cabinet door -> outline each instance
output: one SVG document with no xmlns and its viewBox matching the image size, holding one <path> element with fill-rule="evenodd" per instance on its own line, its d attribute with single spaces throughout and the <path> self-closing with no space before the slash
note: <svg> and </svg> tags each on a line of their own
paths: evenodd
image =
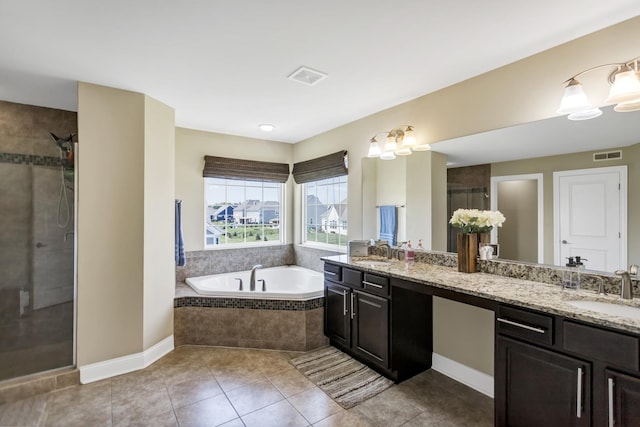
<svg viewBox="0 0 640 427">
<path fill-rule="evenodd" d="M 591 367 L 588 363 L 531 345 L 498 336 L 497 344 L 495 388 L 496 394 L 496 425 L 515 427 L 552 427 L 589 426 L 591 421 Z"/>
<path fill-rule="evenodd" d="M 349 308 L 350 288 L 325 281 L 325 335 L 332 341 L 345 347 L 350 347 L 351 339 Z"/>
<path fill-rule="evenodd" d="M 640 378 L 633 377 L 605 369 L 607 384 L 607 412 L 608 426 L 625 427 L 640 426 Z"/>
<path fill-rule="evenodd" d="M 353 348 L 364 357 L 380 366 L 384 368 L 388 367 L 389 342 L 388 338 L 389 330 L 389 304 L 387 299 L 359 291 L 354 291 L 352 295 L 353 301 L 353 312 L 351 313 L 353 329 Z"/>
</svg>

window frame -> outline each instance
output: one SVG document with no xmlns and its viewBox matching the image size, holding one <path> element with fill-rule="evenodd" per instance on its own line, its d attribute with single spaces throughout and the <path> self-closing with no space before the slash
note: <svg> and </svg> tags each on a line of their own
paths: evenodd
<svg viewBox="0 0 640 427">
<path fill-rule="evenodd" d="M 301 184 L 301 216 L 300 220 L 301 228 L 300 233 L 302 245 L 346 253 L 347 252 L 348 232 L 348 221 L 341 221 L 339 218 L 336 222 L 336 229 L 346 229 L 346 233 L 342 234 L 338 232 L 337 234 L 344 237 L 344 245 L 340 244 L 343 238 L 339 238 L 339 243 L 330 243 L 307 240 L 307 229 L 308 225 L 307 216 L 307 184 L 315 184 L 322 181 L 339 178 L 344 180 L 345 187 L 347 188 L 347 193 L 345 198 L 347 207 L 348 208 L 349 197 L 348 186 L 348 174 L 343 175 L 330 178 L 326 178 L 319 180 L 311 181 Z M 321 226 L 321 222 L 317 222 L 316 226 Z M 341 183 L 337 183 L 333 185 L 341 185 Z M 342 224 L 346 223 L 346 227 Z"/>
<path fill-rule="evenodd" d="M 204 192 L 203 197 L 204 201 L 203 220 L 204 227 L 203 232 L 203 242 L 204 250 L 225 250 L 238 248 L 255 248 L 273 246 L 280 246 L 286 244 L 286 225 L 287 221 L 286 214 L 286 183 L 263 180 L 259 181 L 249 180 L 242 180 L 219 177 L 204 177 Z M 244 181 L 245 188 L 252 183 L 270 183 L 279 187 L 278 192 L 280 199 L 280 204 L 278 216 L 279 240 L 254 242 L 229 243 L 215 244 L 207 244 L 207 224 L 211 224 L 207 218 L 208 212 L 207 194 L 208 180 L 221 180 L 225 181 L 225 186 L 227 181 Z"/>
</svg>

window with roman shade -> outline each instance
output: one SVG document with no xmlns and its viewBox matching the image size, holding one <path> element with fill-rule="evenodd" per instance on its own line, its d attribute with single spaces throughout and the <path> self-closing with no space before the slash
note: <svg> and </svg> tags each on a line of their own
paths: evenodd
<svg viewBox="0 0 640 427">
<path fill-rule="evenodd" d="M 320 158 L 294 164 L 293 174 L 296 183 L 302 184 L 303 190 L 302 212 L 304 228 L 302 232 L 302 241 L 308 244 L 329 246 L 333 249 L 345 249 L 347 241 L 348 220 L 347 186 L 348 171 L 346 162 L 347 151 L 341 151 Z"/>
<path fill-rule="evenodd" d="M 282 244 L 284 240 L 283 212 L 284 188 L 289 175 L 289 165 L 285 163 L 276 163 L 209 156 L 205 156 L 205 163 L 203 174 L 205 181 L 205 204 L 206 208 L 205 227 L 205 248 L 239 246 L 253 246 L 269 244 Z"/>
</svg>

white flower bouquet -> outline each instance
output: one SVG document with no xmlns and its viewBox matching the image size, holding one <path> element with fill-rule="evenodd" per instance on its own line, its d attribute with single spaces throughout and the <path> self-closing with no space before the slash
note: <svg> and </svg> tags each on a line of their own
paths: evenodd
<svg viewBox="0 0 640 427">
<path fill-rule="evenodd" d="M 463 233 L 485 233 L 490 231 L 495 227 L 501 227 L 505 220 L 504 215 L 499 211 L 493 211 L 473 209 L 457 209 L 453 214 L 449 222 L 453 226 L 461 229 Z"/>
</svg>

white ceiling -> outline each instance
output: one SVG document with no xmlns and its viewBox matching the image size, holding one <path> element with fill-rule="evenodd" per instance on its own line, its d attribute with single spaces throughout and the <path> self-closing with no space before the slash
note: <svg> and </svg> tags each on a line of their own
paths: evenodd
<svg viewBox="0 0 640 427">
<path fill-rule="evenodd" d="M 484 0 L 437 1 L 433 0 L 326 0 L 318 3 L 301 0 L 246 1 L 192 0 L 179 1 L 157 0 L 0 0 L 0 99 L 71 110 L 77 109 L 76 80 L 145 93 L 175 108 L 177 126 L 236 135 L 294 143 L 387 108 L 399 104 L 640 14 L 640 3 L 636 0 Z M 286 79 L 302 64 L 326 73 L 328 77 L 312 87 Z M 269 134 L 258 130 L 259 123 L 273 123 L 277 128 Z"/>
</svg>

